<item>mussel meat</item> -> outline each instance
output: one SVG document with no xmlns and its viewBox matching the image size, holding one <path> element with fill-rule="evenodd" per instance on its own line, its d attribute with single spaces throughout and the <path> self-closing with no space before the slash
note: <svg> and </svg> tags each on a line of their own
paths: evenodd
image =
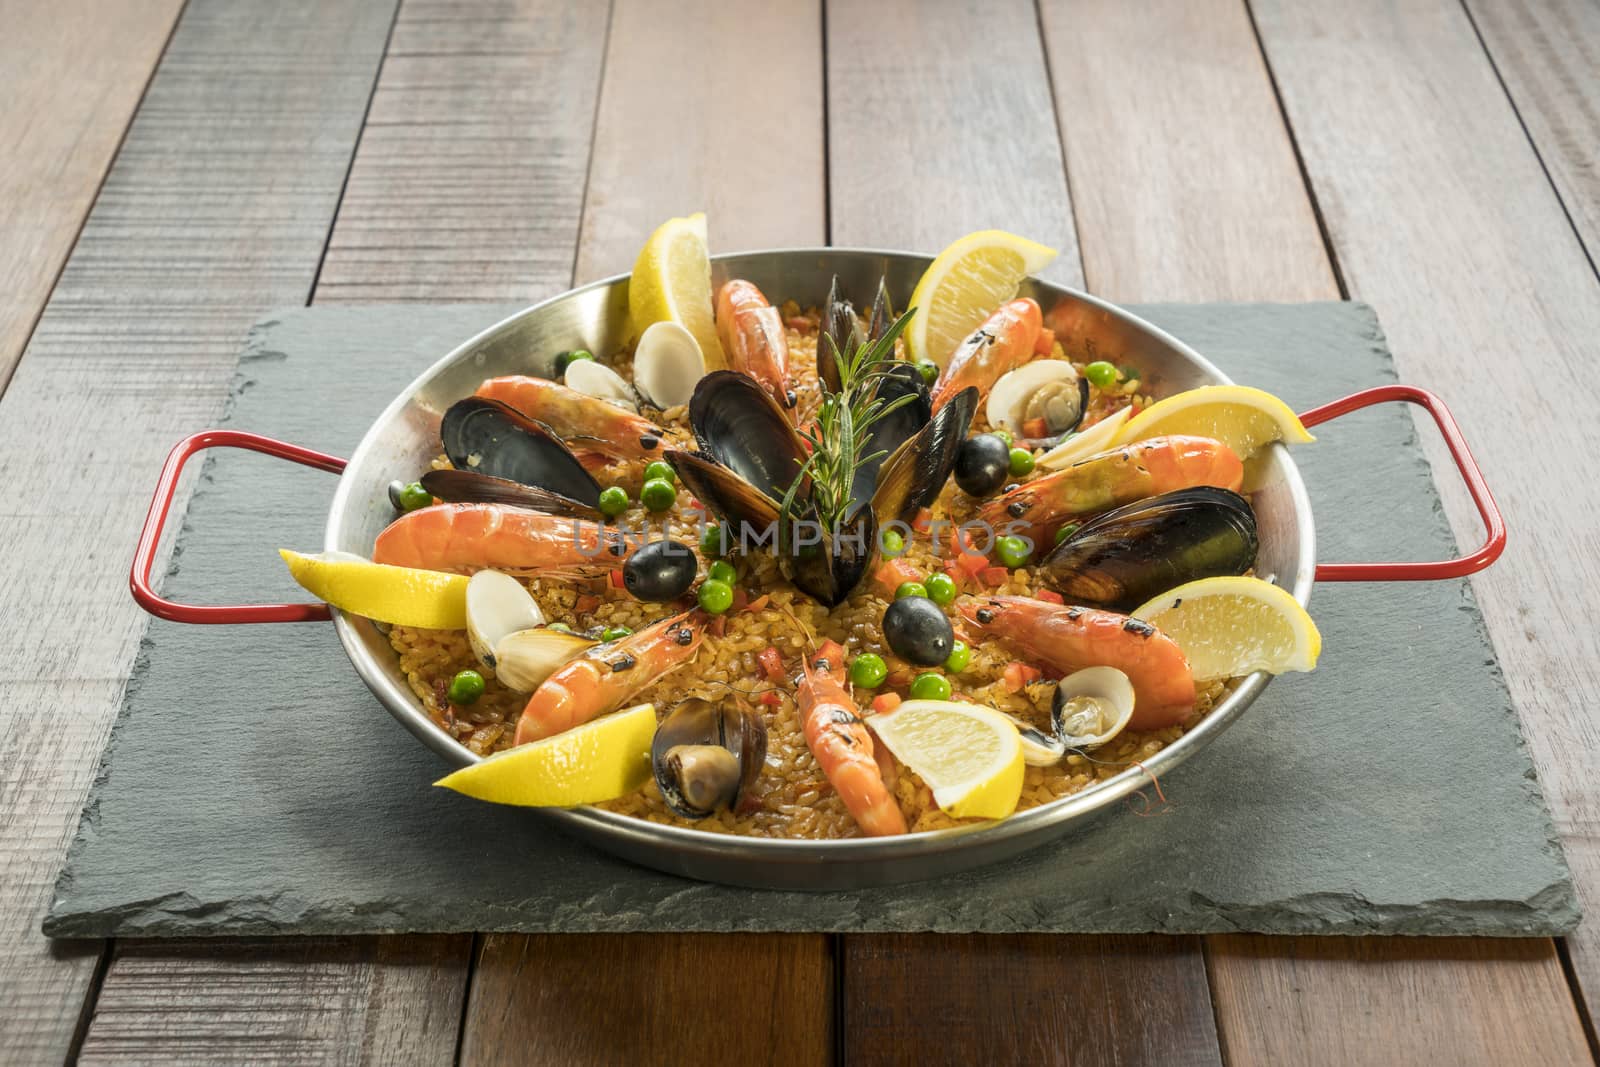
<svg viewBox="0 0 1600 1067">
<path fill-rule="evenodd" d="M 1089 395 L 1088 381 L 1078 374 L 1071 364 L 1063 360 L 1046 359 L 1030 362 L 1001 376 L 990 392 L 986 406 L 986 414 L 991 427 L 1005 427 L 1018 437 L 1054 438 L 1076 429 L 1086 413 Z M 1024 428 L 1031 425 L 1035 427 L 1035 432 Z"/>
<path fill-rule="evenodd" d="M 444 414 L 439 432 L 447 456 L 455 468 L 545 489 L 592 508 L 598 506 L 600 487 L 579 460 L 544 427 L 500 401 L 475 396 L 454 403 Z"/>
<path fill-rule="evenodd" d="M 1085 751 L 1104 745 L 1115 738 L 1128 726 L 1134 710 L 1135 694 L 1131 681 L 1123 671 L 1107 666 L 1096 666 L 1075 672 L 1057 682 L 1052 704 L 1050 732 L 1019 722 L 1025 762 L 1038 767 L 1056 764 L 1070 751 Z"/>
<path fill-rule="evenodd" d="M 760 775 L 766 757 L 767 729 L 763 717 L 732 699 L 719 703 L 693 697 L 679 704 L 658 726 L 650 752 L 655 780 L 665 802 L 676 813 L 691 820 L 704 817 L 721 808 L 732 809 Z"/>
<path fill-rule="evenodd" d="M 1167 589 L 1201 578 L 1242 574 L 1254 565 L 1258 547 L 1256 521 L 1249 502 L 1239 494 L 1220 488 L 1203 486 L 1177 490 L 1110 510 L 1083 525 L 1051 552 L 1042 565 L 1043 580 L 1072 603 L 1127 612 Z"/>
</svg>

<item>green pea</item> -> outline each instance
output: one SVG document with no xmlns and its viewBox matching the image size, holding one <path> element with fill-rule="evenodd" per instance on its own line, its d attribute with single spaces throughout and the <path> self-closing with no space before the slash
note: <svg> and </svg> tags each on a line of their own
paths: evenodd
<svg viewBox="0 0 1600 1067">
<path fill-rule="evenodd" d="M 1009 447 L 1014 442 L 1014 436 L 1008 428 L 1002 426 L 989 431 L 992 435 L 998 437 Z"/>
<path fill-rule="evenodd" d="M 548 625 L 547 629 L 564 633 L 570 634 L 574 632 L 571 626 L 564 622 L 556 622 Z"/>
<path fill-rule="evenodd" d="M 418 482 L 412 482 L 402 487 L 397 493 L 398 501 L 403 511 L 409 512 L 429 506 L 433 503 L 433 496 Z"/>
<path fill-rule="evenodd" d="M 913 699 L 930 700 L 948 700 L 952 693 L 952 686 L 944 676 L 930 672 L 919 675 L 912 681 L 909 692 Z"/>
<path fill-rule="evenodd" d="M 721 557 L 727 549 L 727 539 L 725 529 L 719 524 L 707 524 L 702 533 L 700 543 L 702 554 L 709 558 Z"/>
<path fill-rule="evenodd" d="M 1034 470 L 1036 462 L 1034 455 L 1030 450 L 1019 447 L 1013 447 L 1009 453 L 1009 471 L 1011 475 L 1020 477 L 1028 474 Z"/>
<path fill-rule="evenodd" d="M 1117 370 L 1121 378 L 1125 381 L 1135 381 L 1141 378 L 1141 372 L 1137 367 L 1129 366 L 1123 366 Z"/>
<path fill-rule="evenodd" d="M 904 553 L 905 547 L 904 537 L 899 532 L 892 529 L 885 529 L 880 534 L 880 546 L 882 554 L 886 557 L 894 558 Z"/>
<path fill-rule="evenodd" d="M 849 667 L 849 679 L 855 686 L 863 688 L 876 688 L 886 680 L 888 672 L 887 665 L 881 656 L 873 653 L 861 653 L 852 660 Z"/>
<path fill-rule="evenodd" d="M 729 583 L 714 579 L 708 579 L 701 585 L 698 595 L 699 606 L 708 613 L 718 615 L 725 613 L 732 605 L 734 594 L 733 588 Z"/>
<path fill-rule="evenodd" d="M 928 597 L 940 606 L 946 606 L 953 602 L 957 594 L 957 587 L 955 581 L 946 573 L 935 573 L 928 576 L 924 583 Z"/>
<path fill-rule="evenodd" d="M 452 704 L 465 705 L 473 703 L 482 696 L 486 686 L 485 680 L 481 674 L 475 670 L 467 669 L 459 672 L 452 678 L 447 691 L 448 698 Z"/>
<path fill-rule="evenodd" d="M 971 648 L 964 642 L 958 639 L 953 642 L 952 649 L 944 664 L 944 669 L 951 674 L 960 674 L 969 666 L 972 656 Z"/>
<path fill-rule="evenodd" d="M 941 372 L 938 364 L 929 360 L 918 360 L 914 365 L 926 384 L 931 385 L 936 382 Z"/>
<path fill-rule="evenodd" d="M 660 460 L 649 462 L 644 471 L 644 480 L 663 480 L 671 484 L 676 484 L 676 473 L 670 464 Z"/>
<path fill-rule="evenodd" d="M 626 491 L 618 486 L 610 486 L 600 492 L 598 503 L 602 514 L 608 518 L 614 518 L 626 511 L 630 504 L 630 499 Z"/>
<path fill-rule="evenodd" d="M 558 376 L 564 375 L 571 363 L 581 360 L 591 360 L 595 358 L 592 353 L 584 349 L 577 349 L 560 353 L 556 358 L 555 369 Z"/>
<path fill-rule="evenodd" d="M 726 560 L 717 560 L 711 564 L 708 570 L 708 578 L 732 585 L 738 577 L 734 566 Z"/>
<path fill-rule="evenodd" d="M 1058 546 L 1079 530 L 1081 524 L 1075 523 L 1067 523 L 1058 529 L 1054 535 L 1053 543 Z"/>
<path fill-rule="evenodd" d="M 1106 388 L 1114 384 L 1117 380 L 1117 368 L 1108 361 L 1095 361 L 1087 365 L 1084 369 L 1084 375 L 1092 385 L 1101 388 Z"/>
<path fill-rule="evenodd" d="M 914 581 L 905 581 L 898 586 L 895 592 L 895 599 L 899 600 L 909 597 L 928 597 L 928 589 L 923 583 Z"/>
<path fill-rule="evenodd" d="M 634 633 L 630 628 L 623 626 L 608 626 L 602 631 L 601 640 L 607 642 L 618 640 Z"/>
<path fill-rule="evenodd" d="M 1026 565 L 1029 560 L 1031 553 L 1028 543 L 1019 536 L 1004 536 L 997 539 L 995 549 L 997 557 L 1004 566 L 1010 569 L 1016 569 Z"/>
<path fill-rule="evenodd" d="M 645 507 L 653 512 L 663 512 L 672 508 L 676 502 L 677 492 L 673 484 L 665 479 L 656 478 L 645 481 L 641 489 L 640 498 Z"/>
</svg>

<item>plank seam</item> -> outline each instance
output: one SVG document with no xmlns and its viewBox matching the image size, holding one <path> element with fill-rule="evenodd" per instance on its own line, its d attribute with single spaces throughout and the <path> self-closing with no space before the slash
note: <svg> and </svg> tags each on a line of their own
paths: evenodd
<svg viewBox="0 0 1600 1067">
<path fill-rule="evenodd" d="M 580 197 L 579 217 L 572 253 L 572 264 L 568 276 L 570 285 L 576 286 L 578 267 L 588 215 L 586 210 L 596 154 L 598 128 L 606 82 L 606 75 L 609 57 L 609 49 L 616 8 L 615 0 L 608 3 L 606 24 L 602 39 L 596 94 L 591 120 L 588 149 L 583 188 Z M 462 1013 L 465 1019 L 465 1000 Z"/>
<path fill-rule="evenodd" d="M 821 86 L 822 143 L 823 184 L 824 246 L 833 246 L 832 218 L 832 182 L 830 116 L 830 101 L 828 31 L 828 0 L 823 0 L 819 5 L 820 26 Z"/>
<path fill-rule="evenodd" d="M 1555 938 L 1555 945 L 1558 959 L 1574 1001 L 1576 1011 L 1593 1059 L 1600 1064 L 1600 1037 L 1596 1031 L 1595 1022 L 1589 1011 L 1587 999 L 1581 994 L 1582 984 L 1571 956 L 1566 938 Z"/>
<path fill-rule="evenodd" d="M 452 1063 L 459 1066 L 461 1062 L 469 1017 L 468 1006 L 472 994 L 479 956 L 482 950 L 482 934 L 475 932 L 471 935 L 466 973 L 464 977 L 460 1016 Z"/>
<path fill-rule="evenodd" d="M 1040 0 L 1033 1 L 1038 44 L 1041 51 L 1041 56 L 1062 165 L 1062 173 L 1072 224 L 1073 236 L 1077 251 L 1085 291 L 1093 291 L 1083 251 L 1082 236 L 1077 213 L 1077 199 L 1073 196 L 1071 172 L 1067 162 L 1068 148 L 1065 137 L 1047 40 L 1047 31 Z"/>
<path fill-rule="evenodd" d="M 109 939 L 102 942 L 94 970 L 85 992 L 84 1002 L 72 1035 L 64 1061 L 70 1067 L 78 1062 L 92 1023 L 99 997 L 115 953 L 115 941 Z"/>
</svg>

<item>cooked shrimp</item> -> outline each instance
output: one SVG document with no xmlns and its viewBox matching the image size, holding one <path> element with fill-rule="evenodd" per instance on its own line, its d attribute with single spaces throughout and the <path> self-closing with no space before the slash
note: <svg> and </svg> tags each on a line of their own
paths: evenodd
<svg viewBox="0 0 1600 1067">
<path fill-rule="evenodd" d="M 955 606 L 967 620 L 985 632 L 1002 638 L 1025 652 L 1038 663 L 1062 675 L 1091 666 L 1111 666 L 1125 673 L 1134 687 L 1136 704 L 1130 727 L 1139 730 L 1154 730 L 1180 723 L 1193 712 L 1196 693 L 1190 666 L 1178 644 L 1148 623 L 1112 612 L 1015 596 L 962 597 Z"/>
<path fill-rule="evenodd" d="M 781 314 L 752 282 L 736 279 L 724 284 L 717 294 L 715 316 L 718 335 L 731 369 L 750 375 L 792 416 L 797 398 L 788 373 L 788 343 Z"/>
<path fill-rule="evenodd" d="M 1198 486 L 1214 486 L 1238 492 L 1243 481 L 1243 462 L 1225 443 L 1204 437 L 1171 435 L 1152 438 L 1092 455 L 1069 467 L 1018 486 L 986 503 L 980 510 L 980 517 L 999 533 L 1025 532 L 1038 545 L 1049 547 L 1048 537 L 1066 521 L 1174 490 Z"/>
<path fill-rule="evenodd" d="M 518 746 L 560 733 L 621 707 L 628 699 L 694 659 L 700 647 L 708 616 L 698 609 L 658 621 L 632 635 L 591 648 L 550 675 L 531 696 L 518 721 L 514 742 Z"/>
<path fill-rule="evenodd" d="M 477 396 L 504 402 L 524 415 L 543 424 L 574 450 L 582 449 L 631 460 L 657 459 L 663 447 L 664 432 L 644 418 L 620 406 L 577 391 L 546 379 L 524 376 L 508 376 L 485 380 L 476 391 Z"/>
<path fill-rule="evenodd" d="M 372 557 L 376 563 L 440 571 L 474 571 L 486 568 L 515 571 L 542 570 L 584 566 L 607 567 L 617 565 L 618 545 L 604 546 L 600 524 L 493 503 L 454 503 L 425 507 L 399 517 L 377 536 Z"/>
<path fill-rule="evenodd" d="M 808 748 L 862 831 L 869 836 L 885 836 L 908 832 L 903 814 L 886 785 L 870 734 L 844 684 L 844 649 L 830 640 L 807 662 L 796 696 Z"/>
<path fill-rule="evenodd" d="M 932 390 L 932 408 L 936 412 L 965 388 L 972 385 L 978 388 L 980 404 L 1000 377 L 1032 359 L 1034 346 L 1042 326 L 1042 314 L 1039 306 L 1033 299 L 1023 298 L 1003 304 L 955 349 Z"/>
</svg>

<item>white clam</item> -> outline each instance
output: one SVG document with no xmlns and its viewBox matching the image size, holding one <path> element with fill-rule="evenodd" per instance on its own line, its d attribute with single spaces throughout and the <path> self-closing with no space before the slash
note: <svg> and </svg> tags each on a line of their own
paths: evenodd
<svg viewBox="0 0 1600 1067">
<path fill-rule="evenodd" d="M 634 411 L 638 409 L 637 399 L 634 391 L 615 370 L 597 361 L 585 359 L 569 363 L 564 376 L 564 384 L 571 389 Z"/>
<path fill-rule="evenodd" d="M 995 383 L 987 399 L 986 414 L 991 428 L 1006 427 L 1016 436 L 1022 436 L 1022 426 L 1028 417 L 1026 413 L 1029 402 L 1042 388 L 1068 385 L 1074 392 L 1073 400 L 1075 404 L 1078 375 L 1072 364 L 1063 360 L 1045 359 L 1030 362 L 1005 374 Z"/>
<path fill-rule="evenodd" d="M 1110 742 L 1127 727 L 1134 710 L 1135 695 L 1131 682 L 1124 672 L 1112 667 L 1098 666 L 1078 671 L 1058 683 L 1051 716 L 1053 728 L 1049 733 L 1018 721 L 1025 763 L 1036 766 L 1056 765 L 1069 751 L 1095 748 Z"/>
<path fill-rule="evenodd" d="M 507 635 L 499 641 L 494 650 L 496 677 L 507 688 L 520 692 L 532 692 L 559 668 L 599 642 L 562 630 L 541 627 L 521 630 Z"/>
<path fill-rule="evenodd" d="M 1085 430 L 1072 436 L 1038 458 L 1038 465 L 1053 470 L 1063 469 L 1090 456 L 1113 447 L 1116 437 L 1131 415 L 1131 408 L 1125 407 Z"/>
<path fill-rule="evenodd" d="M 698 382 L 708 372 L 697 341 L 688 330 L 676 322 L 662 321 L 651 325 L 641 336 L 635 349 L 633 369 L 634 384 L 649 402 L 662 410 L 688 403 Z"/>
<path fill-rule="evenodd" d="M 466 592 L 466 615 L 468 636 L 474 653 L 480 663 L 499 674 L 495 647 L 507 636 L 515 632 L 545 625 L 542 611 L 522 583 L 510 575 L 492 570 L 481 570 L 469 579 Z"/>
</svg>

